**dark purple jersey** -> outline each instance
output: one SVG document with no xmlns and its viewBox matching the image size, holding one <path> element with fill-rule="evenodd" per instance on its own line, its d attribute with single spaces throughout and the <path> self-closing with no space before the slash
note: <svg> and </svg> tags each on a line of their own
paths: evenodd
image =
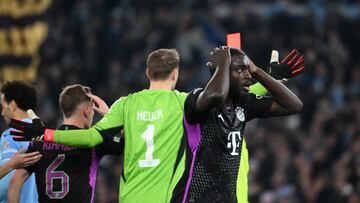
<svg viewBox="0 0 360 203">
<path fill-rule="evenodd" d="M 207 202 L 220 202 L 237 203 L 236 191 L 237 181 L 240 164 L 241 153 L 245 123 L 255 117 L 266 117 L 270 111 L 272 99 L 268 97 L 261 97 L 250 94 L 234 100 L 232 104 L 225 108 L 214 108 L 207 112 L 200 112 L 196 106 L 197 98 L 203 89 L 196 89 L 189 94 L 185 102 L 184 113 L 185 111 L 184 124 L 188 146 L 186 156 L 186 162 L 185 171 L 182 178 L 177 185 L 173 193 L 172 202 Z"/>
<path fill-rule="evenodd" d="M 70 147 L 60 144 L 45 142 L 31 142 L 27 152 L 38 151 L 43 155 L 42 159 L 35 164 L 26 168 L 29 173 L 35 173 L 36 180 L 39 196 L 39 202 L 66 202 L 70 203 L 79 202 L 93 202 L 98 165 L 100 160 L 103 156 L 108 154 L 117 155 L 122 155 L 124 146 L 123 142 L 119 140 L 106 140 L 101 144 L 93 148 L 82 148 Z M 64 125 L 59 128 L 60 130 L 78 129 L 75 126 Z"/>
</svg>

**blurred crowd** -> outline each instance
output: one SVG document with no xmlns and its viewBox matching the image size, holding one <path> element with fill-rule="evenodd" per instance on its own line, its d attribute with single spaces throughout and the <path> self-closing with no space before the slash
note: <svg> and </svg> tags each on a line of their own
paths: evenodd
<svg viewBox="0 0 360 203">
<path fill-rule="evenodd" d="M 147 87 L 148 83 L 145 76 L 146 57 L 152 51 L 158 48 L 176 47 L 181 55 L 180 78 L 176 89 L 189 92 L 192 88 L 203 86 L 210 77 L 205 65 L 210 50 L 215 46 L 225 44 L 225 33 L 241 32 L 243 49 L 258 66 L 265 68 L 269 62 L 271 50 L 276 48 L 284 58 L 291 49 L 296 48 L 303 52 L 308 62 L 305 73 L 286 84 L 300 97 L 304 104 L 302 113 L 290 117 L 252 121 L 247 125 L 246 136 L 249 152 L 249 195 L 251 203 L 360 203 L 360 60 L 357 55 L 360 51 L 360 5 L 355 1 L 309 0 L 305 1 L 291 0 L 283 1 L 269 0 L 256 1 L 214 0 L 80 0 L 55 1 L 48 15 L 50 28 L 48 38 L 41 50 L 42 62 L 39 69 L 36 85 L 39 91 L 40 103 L 37 111 L 48 126 L 55 127 L 62 122 L 58 105 L 58 96 L 62 87 L 68 84 L 78 83 L 89 85 L 94 93 L 101 97 L 110 105 L 119 97 Z M 97 202 L 117 202 L 121 162 L 119 158 L 110 157 L 102 160 L 96 194 Z"/>
</svg>

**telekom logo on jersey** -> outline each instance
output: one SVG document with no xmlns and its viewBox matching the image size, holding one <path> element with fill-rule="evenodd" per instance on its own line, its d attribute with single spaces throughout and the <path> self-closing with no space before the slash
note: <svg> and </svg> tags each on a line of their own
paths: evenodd
<svg viewBox="0 0 360 203">
<path fill-rule="evenodd" d="M 231 149 L 231 155 L 235 156 L 240 154 L 238 153 L 240 145 L 242 138 L 240 131 L 229 132 L 227 139 L 228 140 L 227 147 L 227 148 Z"/>
</svg>

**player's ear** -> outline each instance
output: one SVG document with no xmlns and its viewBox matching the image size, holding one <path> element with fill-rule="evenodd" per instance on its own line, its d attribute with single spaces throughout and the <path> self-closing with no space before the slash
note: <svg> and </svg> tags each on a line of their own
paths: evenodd
<svg viewBox="0 0 360 203">
<path fill-rule="evenodd" d="M 84 117 L 87 118 L 90 116 L 91 116 L 91 114 L 92 106 L 90 105 L 84 104 L 82 108 L 83 110 Z"/>
<path fill-rule="evenodd" d="M 146 68 L 146 77 L 150 80 L 151 79 L 149 74 L 149 70 L 150 69 Z"/>
<path fill-rule="evenodd" d="M 9 104 L 9 107 L 11 112 L 15 111 L 18 107 L 15 101 L 16 100 L 11 100 Z"/>
<path fill-rule="evenodd" d="M 171 78 L 173 81 L 177 81 L 179 73 L 179 68 L 175 68 L 172 72 Z"/>
</svg>

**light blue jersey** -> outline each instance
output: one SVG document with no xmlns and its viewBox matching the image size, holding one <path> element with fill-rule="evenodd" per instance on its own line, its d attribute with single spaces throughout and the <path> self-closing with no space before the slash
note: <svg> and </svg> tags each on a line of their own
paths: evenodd
<svg viewBox="0 0 360 203">
<path fill-rule="evenodd" d="M 1 136 L 0 145 L 0 166 L 4 165 L 16 152 L 22 148 L 28 149 L 29 142 L 18 142 L 13 140 L 10 134 L 10 129 L 6 130 Z M 24 184 L 21 191 L 20 198 L 20 203 L 38 203 L 38 196 L 34 174 L 32 174 Z M 0 180 L 0 203 L 4 203 L 7 202 L 7 196 L 8 186 L 11 179 L 15 171 L 15 169 Z M 28 121 L 27 119 L 24 121 Z"/>
</svg>

